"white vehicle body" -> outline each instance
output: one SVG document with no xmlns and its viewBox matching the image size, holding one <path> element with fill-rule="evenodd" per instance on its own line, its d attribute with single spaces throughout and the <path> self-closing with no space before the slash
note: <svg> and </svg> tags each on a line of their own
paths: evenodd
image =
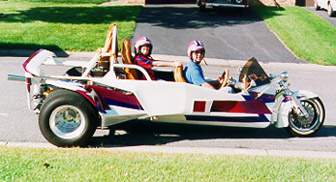
<svg viewBox="0 0 336 182">
<path fill-rule="evenodd" d="M 314 6 L 316 10 L 323 9 L 327 10 L 329 16 L 331 17 L 335 15 L 336 7 L 336 0 L 315 0 L 314 2 Z"/>
</svg>

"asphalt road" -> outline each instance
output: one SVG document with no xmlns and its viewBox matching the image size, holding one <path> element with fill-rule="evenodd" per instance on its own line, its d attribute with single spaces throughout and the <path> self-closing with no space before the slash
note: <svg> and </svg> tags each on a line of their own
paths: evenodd
<svg viewBox="0 0 336 182">
<path fill-rule="evenodd" d="M 299 62 L 282 44 L 273 33 L 268 30 L 265 24 L 252 10 L 230 9 L 210 10 L 206 12 L 200 12 L 195 5 L 165 5 L 163 6 L 155 5 L 145 7 L 138 18 L 134 39 L 140 36 L 148 36 L 152 41 L 154 45 L 153 53 L 162 54 L 185 56 L 188 43 L 192 40 L 196 39 L 204 41 L 206 48 L 206 57 L 236 60 L 245 60 L 253 56 L 262 61 L 267 62 Z"/>
<path fill-rule="evenodd" d="M 110 147 L 150 145 L 155 145 L 181 147 L 203 147 L 211 149 L 226 148 L 260 149 L 273 150 L 295 150 L 318 151 L 336 151 L 336 108 L 335 104 L 336 96 L 333 92 L 335 86 L 331 85 L 325 86 L 326 83 L 336 76 L 335 67 L 307 67 L 307 64 L 280 65 L 266 64 L 265 67 L 267 71 L 278 72 L 281 70 L 287 69 L 294 87 L 310 90 L 320 94 L 325 104 L 327 112 L 326 126 L 319 131 L 315 137 L 309 138 L 293 138 L 283 129 L 270 128 L 262 129 L 235 128 L 219 127 L 199 127 L 172 125 L 146 125 L 149 129 L 144 134 L 134 133 L 120 133 L 109 137 L 105 131 L 98 131 L 90 144 L 95 147 L 103 146 Z M 6 80 L 8 73 L 13 73 L 22 74 L 21 63 L 26 58 L 0 57 L 0 83 L 1 87 L 0 92 L 0 142 L 46 142 L 40 133 L 37 122 L 37 116 L 27 109 L 23 82 L 12 82 Z M 223 69 L 219 66 L 206 66 L 205 68 L 207 77 L 216 77 Z M 238 67 L 230 67 L 232 75 L 237 74 Z M 139 127 L 144 126 L 140 122 Z"/>
<path fill-rule="evenodd" d="M 316 11 L 313 7 L 308 7 L 307 9 L 317 15 L 331 23 L 334 26 L 336 26 L 336 17 L 329 17 L 326 10 L 320 10 Z"/>
</svg>

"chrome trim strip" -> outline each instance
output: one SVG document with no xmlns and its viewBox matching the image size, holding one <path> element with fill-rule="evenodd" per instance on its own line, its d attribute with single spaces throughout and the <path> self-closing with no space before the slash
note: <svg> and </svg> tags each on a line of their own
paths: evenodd
<svg viewBox="0 0 336 182">
<path fill-rule="evenodd" d="M 242 5 L 232 4 L 228 4 L 214 3 L 207 3 L 206 6 L 210 6 L 223 7 L 237 7 L 246 8 L 250 6 L 248 5 Z"/>
</svg>

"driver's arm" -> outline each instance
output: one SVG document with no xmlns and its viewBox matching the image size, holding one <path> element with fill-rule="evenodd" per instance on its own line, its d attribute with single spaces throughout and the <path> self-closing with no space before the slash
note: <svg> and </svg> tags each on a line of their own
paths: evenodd
<svg viewBox="0 0 336 182">
<path fill-rule="evenodd" d="M 206 82 L 205 81 L 202 85 L 201 83 L 201 86 L 213 89 L 215 89 L 210 83 Z"/>
<path fill-rule="evenodd" d="M 194 70 L 191 73 L 191 77 L 193 84 L 200 85 L 200 86 L 208 88 L 215 89 L 214 86 L 207 82 L 204 78 L 203 74 L 201 70 L 196 70 L 198 69 Z"/>
</svg>

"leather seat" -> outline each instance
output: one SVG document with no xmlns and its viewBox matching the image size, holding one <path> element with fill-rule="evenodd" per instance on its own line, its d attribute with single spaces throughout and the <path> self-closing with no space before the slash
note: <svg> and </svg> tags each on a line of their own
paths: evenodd
<svg viewBox="0 0 336 182">
<path fill-rule="evenodd" d="M 133 64 L 133 60 L 131 52 L 131 43 L 129 39 L 125 39 L 123 42 L 121 51 L 121 55 L 123 64 Z M 137 74 L 136 70 L 128 68 L 124 68 L 124 69 L 126 76 L 127 79 L 136 80 L 137 78 Z"/>
<path fill-rule="evenodd" d="M 174 71 L 174 78 L 175 82 L 183 82 L 187 83 L 186 79 L 184 77 L 183 69 L 183 65 L 176 67 Z"/>
</svg>

